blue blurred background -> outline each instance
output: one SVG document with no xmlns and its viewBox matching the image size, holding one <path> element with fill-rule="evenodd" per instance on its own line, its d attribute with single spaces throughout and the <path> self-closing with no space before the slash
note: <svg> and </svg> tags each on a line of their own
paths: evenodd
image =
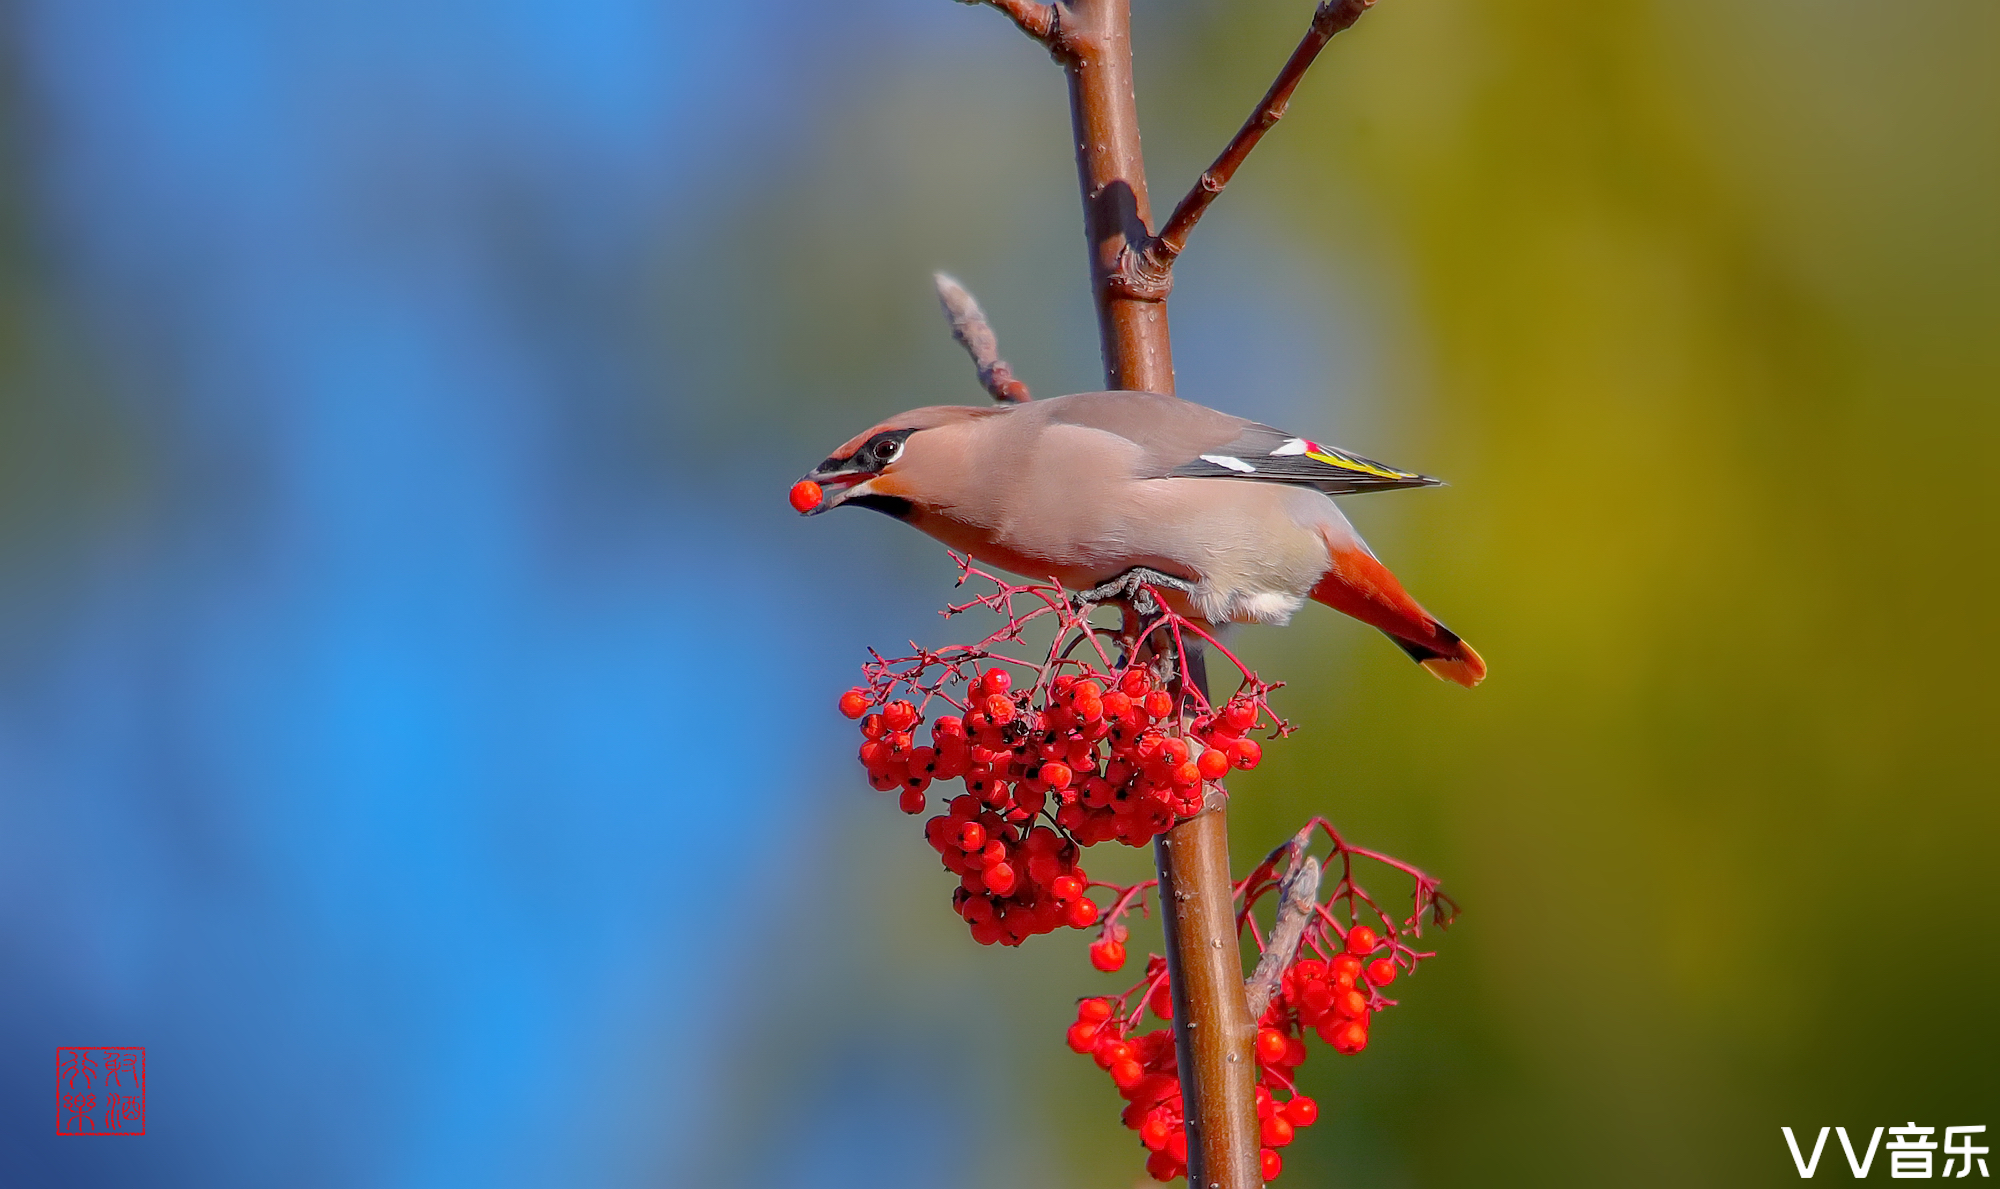
<svg viewBox="0 0 2000 1189">
<path fill-rule="evenodd" d="M 908 405 L 980 399 L 928 293 L 933 267 L 958 273 L 983 299 L 1018 370 L 1044 395 L 1098 384 L 1060 75 L 997 16 L 936 0 L 688 6 L 650 0 L 12 1 L 0 23 L 0 1183 L 27 1186 L 1123 1186 L 1142 1174 L 1103 1077 L 1059 1046 L 1069 997 L 1105 989 L 1073 935 L 993 954 L 967 942 L 912 826 L 862 786 L 831 704 L 868 645 L 933 634 L 951 572 L 936 549 L 880 517 L 793 518 L 784 486 L 853 430 Z M 1239 863 L 1315 812 L 1442 874 L 1469 911 L 1362 1058 L 1307 1065 L 1328 1117 L 1289 1152 L 1286 1184 L 1774 1184 L 1794 1179 L 1777 1126 L 2000 1123 L 1995 955 L 1991 458 L 2000 385 L 2000 10 L 1982 2 L 1389 0 L 1336 45 L 1186 255 L 1173 304 L 1181 393 L 1453 479 L 1453 488 L 1353 503 L 1380 552 L 1494 664 L 1476 695 L 1432 683 L 1369 633 L 1320 615 L 1244 641 L 1308 729 L 1239 789 Z M 1160 204 L 1228 135 L 1304 23 L 1303 0 L 1160 0 L 1139 5 L 1140 96 Z M 143 1140 L 56 1139 L 51 1084 L 57 1045 L 145 1045 L 151 1131 Z M 1096 875 L 1142 872 L 1131 853 L 1094 860 Z"/>
</svg>

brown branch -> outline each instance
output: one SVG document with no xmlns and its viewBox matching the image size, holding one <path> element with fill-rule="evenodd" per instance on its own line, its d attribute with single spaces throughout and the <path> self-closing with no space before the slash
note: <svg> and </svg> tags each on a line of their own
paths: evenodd
<svg viewBox="0 0 2000 1189">
<path fill-rule="evenodd" d="M 1253 1189 L 1262 1184 L 1255 1096 L 1254 1021 L 1247 1015 L 1235 925 L 1226 815 L 1220 803 L 1155 839 L 1158 894 L 1174 1008 L 1173 1026 L 1188 1136 L 1188 1184 L 1206 1189 Z M 1152 219 L 1140 139 L 1130 41 L 1131 0 L 1066 0 L 1049 47 L 1066 71 L 1085 233 L 1106 386 L 1172 395 L 1174 388 L 1171 335 L 1164 301 L 1116 283 L 1124 260 L 1147 243 Z"/>
<path fill-rule="evenodd" d="M 1157 292 L 1162 300 L 1171 286 L 1171 267 L 1184 249 L 1192 229 L 1266 133 L 1285 115 L 1292 94 L 1331 37 L 1353 25 L 1376 0 L 1325 0 L 1317 8 L 1305 34 L 1257 106 L 1225 148 L 1182 199 L 1159 234 L 1147 241 L 1143 249 L 1123 262 L 1124 284 L 1138 294 Z"/>
<path fill-rule="evenodd" d="M 1211 796 L 1203 812 L 1154 840 L 1164 940 L 1174 1007 L 1173 1023 L 1188 1137 L 1188 1184 L 1233 1189 L 1252 1189 L 1263 1184 L 1259 1156 L 1261 1142 L 1256 1111 L 1254 1045 L 1257 1026 L 1245 996 L 1228 852 L 1226 798 Z M 1195 663 L 1179 667 L 1206 702 L 1205 666 Z M 1200 654 L 1198 644 L 1186 659 L 1193 662 Z M 1185 687 L 1176 683 L 1177 699 Z"/>
<path fill-rule="evenodd" d="M 934 273 L 936 291 L 949 323 L 953 337 L 967 352 L 974 362 L 981 384 L 997 403 L 1020 403 L 1032 399 L 1028 386 L 1014 376 L 1009 365 L 999 356 L 996 337 L 982 309 L 962 284 L 945 273 Z"/>
<path fill-rule="evenodd" d="M 1130 42 L 1131 0 L 1068 0 L 1058 6 L 1010 0 L 985 0 L 1046 46 L 1065 69 L 1092 287 L 1107 388 L 1173 393 L 1175 384 L 1164 288 L 1132 285 L 1133 260 L 1150 245 L 1152 220 L 1140 140 Z M 1159 900 L 1174 1009 L 1173 1025 L 1188 1135 L 1187 1182 L 1202 1189 L 1255 1189 L 1262 1184 L 1255 1094 L 1254 1021 L 1247 1011 L 1236 928 L 1224 801 L 1217 797 L 1210 808 L 1155 839 Z"/>
<path fill-rule="evenodd" d="M 1295 957 L 1306 929 L 1315 919 L 1321 872 L 1317 861 L 1304 853 L 1313 828 L 1309 824 L 1288 844 L 1289 858 L 1287 874 L 1279 885 L 1279 904 L 1271 933 L 1258 964 L 1244 986 L 1248 1011 L 1253 1020 L 1260 1019 L 1279 989 L 1285 971 Z"/>
<path fill-rule="evenodd" d="M 983 4 L 1004 13 L 1029 37 L 1053 48 L 1057 27 L 1057 7 L 1050 3 L 1039 3 L 1034 0 L 957 0 L 961 3 L 974 6 Z"/>
</svg>

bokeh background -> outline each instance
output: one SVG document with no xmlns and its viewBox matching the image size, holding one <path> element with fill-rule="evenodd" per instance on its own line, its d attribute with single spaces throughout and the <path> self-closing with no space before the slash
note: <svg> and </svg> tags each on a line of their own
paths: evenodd
<svg viewBox="0 0 2000 1189">
<path fill-rule="evenodd" d="M 9 1186 L 1127 1186 L 1143 1175 L 1106 1080 L 1059 1042 L 1071 997 L 1107 989 L 1074 934 L 984 953 L 967 941 L 914 826 L 864 787 L 831 704 L 869 645 L 933 635 L 951 573 L 939 550 L 878 516 L 793 517 L 784 486 L 853 430 L 903 406 L 981 398 L 934 309 L 927 274 L 948 268 L 980 294 L 1021 374 L 1044 395 L 1099 384 L 1059 72 L 996 15 L 936 0 L 687 5 L 658 0 L 10 1 L 0 19 L 0 1181 Z M 1442 875 L 1467 911 L 1356 1060 L 1319 1052 L 1303 1072 L 1327 1114 L 1288 1154 L 1287 1185 L 1765 1185 L 1795 1180 L 1778 1127 L 1999 1124 L 1993 462 L 2000 374 L 2000 9 L 1982 0 L 1388 0 L 1335 45 L 1196 237 L 1172 300 L 1181 393 L 1450 478 L 1452 487 L 1348 501 L 1382 556 L 1493 664 L 1475 694 L 1429 680 L 1374 634 L 1323 612 L 1240 638 L 1305 729 L 1237 788 L 1239 864 L 1315 812 Z M 1306 0 L 1145 0 L 1136 27 L 1150 166 L 1165 204 L 1236 125 L 1304 24 Z M 55 1138 L 54 1047 L 146 1045 L 152 1132 L 141 1141 Z"/>
</svg>

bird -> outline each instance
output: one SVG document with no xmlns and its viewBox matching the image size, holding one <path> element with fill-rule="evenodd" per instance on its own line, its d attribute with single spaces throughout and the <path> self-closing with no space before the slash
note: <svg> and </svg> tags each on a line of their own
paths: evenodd
<svg viewBox="0 0 2000 1189">
<path fill-rule="evenodd" d="M 1469 688 L 1483 680 L 1487 667 L 1477 652 L 1416 602 L 1374 554 L 1333 501 L 1338 495 L 1439 485 L 1440 481 L 1166 394 L 1116 389 L 991 406 L 927 406 L 900 413 L 852 437 L 798 482 L 794 506 L 811 516 L 842 506 L 865 507 L 901 520 L 959 552 L 1023 577 L 1053 579 L 1092 602 L 1156 588 L 1176 612 L 1208 625 L 1285 624 L 1310 599 L 1378 629 L 1433 675 Z"/>
</svg>

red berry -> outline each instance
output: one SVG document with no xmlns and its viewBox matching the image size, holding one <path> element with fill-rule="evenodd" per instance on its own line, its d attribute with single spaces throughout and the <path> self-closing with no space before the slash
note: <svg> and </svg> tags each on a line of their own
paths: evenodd
<svg viewBox="0 0 2000 1189">
<path fill-rule="evenodd" d="M 1012 682 L 1011 676 L 1005 669 L 996 668 L 987 670 L 981 675 L 980 682 L 983 692 L 990 694 L 1004 694 L 1011 688 Z"/>
<path fill-rule="evenodd" d="M 1255 1045 L 1257 1060 L 1268 1065 L 1282 1060 L 1287 1050 L 1287 1039 L 1284 1033 L 1272 1028 L 1263 1028 L 1258 1032 Z"/>
<path fill-rule="evenodd" d="M 1309 1127 L 1318 1119 L 1319 1109 L 1315 1100 L 1309 1097 L 1299 1096 L 1294 1098 L 1283 1107 L 1284 1114 L 1295 1127 Z"/>
<path fill-rule="evenodd" d="M 1125 946 L 1119 941 L 1104 939 L 1092 944 L 1089 948 L 1090 961 L 1095 968 L 1106 973 L 1114 972 L 1122 968 L 1126 960 Z"/>
<path fill-rule="evenodd" d="M 1144 699 L 1144 710 L 1155 719 L 1162 719 L 1172 715 L 1174 704 L 1173 697 L 1164 690 L 1151 692 Z"/>
<path fill-rule="evenodd" d="M 923 789 L 906 788 L 899 797 L 899 807 L 904 813 L 912 815 L 923 813 L 927 801 Z M 929 783 L 926 777 L 925 784 Z"/>
<path fill-rule="evenodd" d="M 1066 1042 L 1071 1049 L 1080 1054 L 1089 1053 L 1093 1050 L 1099 1031 L 1099 1026 L 1093 1023 L 1079 1022 L 1069 1027 L 1066 1033 Z"/>
<path fill-rule="evenodd" d="M 1202 779 L 1210 781 L 1218 780 L 1226 774 L 1230 766 L 1229 757 L 1223 752 L 1212 747 L 1203 751 L 1197 762 L 1199 774 Z"/>
<path fill-rule="evenodd" d="M 1156 1115 L 1149 1115 L 1140 1128 L 1140 1136 L 1143 1146 L 1154 1152 L 1164 1151 L 1170 1132 L 1170 1127 L 1165 1121 Z"/>
<path fill-rule="evenodd" d="M 1230 745 L 1227 753 L 1231 763 L 1239 769 L 1248 770 L 1256 768 L 1261 760 L 1261 746 L 1253 739 L 1240 739 Z"/>
<path fill-rule="evenodd" d="M 1146 1073 L 1144 1067 L 1137 1061 L 1126 1059 L 1112 1063 L 1108 1071 L 1115 1085 L 1121 1090 L 1129 1088 L 1144 1080 Z"/>
<path fill-rule="evenodd" d="M 1239 735 L 1255 727 L 1258 716 L 1258 712 L 1255 706 L 1249 702 L 1232 700 L 1225 708 L 1221 716 L 1224 726 L 1232 733 Z"/>
<path fill-rule="evenodd" d="M 1156 1016 L 1162 1019 L 1171 1019 L 1173 1015 L 1173 1007 L 1169 984 L 1163 981 L 1153 991 L 1148 1000 L 1148 1006 Z"/>
<path fill-rule="evenodd" d="M 823 491 L 819 484 L 810 480 L 801 480 L 790 489 L 789 500 L 794 509 L 802 514 L 810 512 L 820 506 L 824 498 Z"/>
<path fill-rule="evenodd" d="M 917 721 L 919 716 L 915 706 L 907 701 L 898 700 L 890 703 L 884 710 L 883 715 L 885 724 L 891 732 L 907 732 Z"/>
<path fill-rule="evenodd" d="M 1172 1180 L 1181 1175 L 1180 1166 L 1164 1151 L 1153 1152 L 1146 1162 L 1146 1172 L 1153 1180 L 1164 1183 Z"/>
<path fill-rule="evenodd" d="M 1017 876 L 1011 865 L 1003 861 L 989 865 L 982 874 L 987 888 L 996 895 L 1005 897 L 1013 891 Z"/>
<path fill-rule="evenodd" d="M 1078 1007 L 1078 1020 L 1082 1022 L 1100 1022 L 1110 1017 L 1113 1013 L 1113 1007 L 1110 1000 L 1101 998 L 1086 998 L 1080 1001 Z"/>
<path fill-rule="evenodd" d="M 845 692 L 840 698 L 838 703 L 840 712 L 849 719 L 860 719 L 871 703 L 863 690 L 856 688 Z"/>
<path fill-rule="evenodd" d="M 1358 956 L 1365 955 L 1376 949 L 1379 943 L 1379 937 L 1373 929 L 1364 925 L 1355 925 L 1347 934 L 1345 948 L 1348 954 Z"/>
<path fill-rule="evenodd" d="M 969 853 L 983 850 L 987 840 L 987 833 L 985 827 L 977 821 L 964 821 L 958 827 L 952 841 L 961 850 Z M 952 807 L 956 810 L 956 802 Z"/>
<path fill-rule="evenodd" d="M 1073 772 L 1067 765 L 1057 762 L 1049 762 L 1041 766 L 1038 778 L 1049 787 L 1055 789 L 1067 788 L 1073 777 Z"/>
<path fill-rule="evenodd" d="M 1361 992 L 1353 989 L 1337 995 L 1333 1006 L 1339 1015 L 1351 1018 L 1360 1018 L 1367 1010 L 1367 997 Z"/>
<path fill-rule="evenodd" d="M 1283 1161 L 1279 1153 L 1268 1148 L 1260 1150 L 1260 1174 L 1266 1182 L 1276 1180 L 1282 1172 Z"/>
<path fill-rule="evenodd" d="M 1260 1126 L 1260 1139 L 1267 1148 L 1278 1148 L 1288 1145 L 1294 1138 L 1295 1130 L 1292 1124 L 1284 1115 L 1274 1113 L 1271 1117 L 1264 1119 Z"/>
<path fill-rule="evenodd" d="M 1074 928 L 1086 928 L 1095 923 L 1098 917 L 1098 907 L 1091 899 L 1080 898 L 1070 902 L 1065 909 L 1067 923 Z"/>
<path fill-rule="evenodd" d="M 1188 1137 L 1184 1128 L 1176 1128 L 1170 1134 L 1166 1150 L 1166 1154 L 1172 1158 L 1176 1164 L 1185 1165 L 1188 1147 Z"/>
<path fill-rule="evenodd" d="M 1073 875 L 1064 875 L 1056 878 L 1050 885 L 1050 891 L 1059 901 L 1070 901 L 1081 895 L 1085 889 L 1084 881 Z"/>
<path fill-rule="evenodd" d="M 1377 986 L 1386 986 L 1393 982 L 1397 975 L 1396 967 L 1388 958 L 1382 958 L 1369 963 L 1365 971 L 1368 981 Z"/>
</svg>

